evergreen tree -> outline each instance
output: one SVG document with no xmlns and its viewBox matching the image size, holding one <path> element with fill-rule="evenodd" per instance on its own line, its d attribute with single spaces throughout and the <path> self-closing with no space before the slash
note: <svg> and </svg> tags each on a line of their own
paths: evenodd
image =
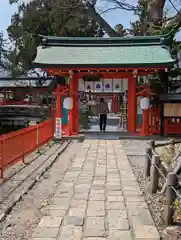
<svg viewBox="0 0 181 240">
<path fill-rule="evenodd" d="M 5 41 L 3 36 L 3 32 L 0 32 L 0 67 L 4 69 L 8 68 L 7 67 L 7 56 L 8 52 L 7 49 L 7 45 L 6 41 Z"/>
<path fill-rule="evenodd" d="M 86 37 L 103 36 L 103 32 L 99 25 L 87 15 L 85 13 L 86 10 L 84 5 L 82 4 L 81 0 L 70 0 L 66 1 L 62 0 L 57 3 L 57 1 L 34 0 L 27 3 L 19 3 L 18 12 L 13 15 L 11 20 L 11 24 L 7 29 L 9 37 L 14 47 L 9 55 L 10 67 L 11 72 L 14 76 L 22 74 L 26 75 L 29 69 L 31 69 L 32 62 L 36 55 L 36 49 L 40 42 L 39 34 L 44 35 L 58 36 L 79 37 Z M 9 3 L 18 3 L 18 0 L 14 0 Z"/>
</svg>

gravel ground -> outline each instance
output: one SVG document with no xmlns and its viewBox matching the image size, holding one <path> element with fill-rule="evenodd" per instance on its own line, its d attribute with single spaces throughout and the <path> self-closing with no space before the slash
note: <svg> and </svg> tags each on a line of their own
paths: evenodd
<svg viewBox="0 0 181 240">
<path fill-rule="evenodd" d="M 123 144 L 125 152 L 127 153 L 128 157 L 129 160 L 133 168 L 133 170 L 137 178 L 137 180 L 139 184 L 146 201 L 147 201 L 149 208 L 154 220 L 158 230 L 160 230 L 159 231 L 161 235 L 165 227 L 163 218 L 163 214 L 164 208 L 163 209 L 165 199 L 162 197 L 158 196 L 158 194 L 152 194 L 154 195 L 149 194 L 149 181 L 144 178 L 144 156 L 145 150 L 148 144 L 148 141 L 138 140 L 122 140 L 121 143 Z"/>
<path fill-rule="evenodd" d="M 66 171 L 71 164 L 71 162 L 75 154 L 75 150 L 78 146 L 76 145 L 80 143 L 75 142 L 74 144 L 70 145 L 54 164 L 50 170 L 50 171 L 46 172 L 38 184 L 30 191 L 28 193 L 14 208 L 5 221 L 1 223 L 0 228 L 0 240 L 26 240 L 30 239 L 33 231 L 39 222 L 42 215 L 40 210 L 47 205 L 49 200 L 55 192 L 58 185 Z"/>
</svg>

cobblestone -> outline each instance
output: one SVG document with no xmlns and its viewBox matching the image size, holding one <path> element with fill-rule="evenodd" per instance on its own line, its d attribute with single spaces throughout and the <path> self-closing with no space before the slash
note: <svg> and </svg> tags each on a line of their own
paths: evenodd
<svg viewBox="0 0 181 240">
<path fill-rule="evenodd" d="M 124 202 L 107 202 L 107 209 L 110 210 L 120 210 L 125 209 L 125 205 Z"/>
<path fill-rule="evenodd" d="M 126 209 L 122 209 L 124 210 L 108 210 L 108 221 L 109 229 L 122 230 L 129 230 L 129 225 L 127 216 Z"/>
<path fill-rule="evenodd" d="M 112 230 L 109 232 L 108 239 L 109 240 L 131 240 L 133 239 L 131 235 L 131 232 L 130 231 L 116 230 Z"/>
<path fill-rule="evenodd" d="M 43 217 L 40 222 L 39 225 L 39 227 L 45 227 L 50 228 L 48 227 L 53 228 L 59 228 L 61 224 L 62 220 L 62 219 L 61 217 L 57 217 L 56 215 L 56 217 L 50 216 L 43 216 Z"/>
<path fill-rule="evenodd" d="M 46 239 L 47 238 L 56 238 L 58 236 L 59 228 L 57 227 L 58 228 L 44 227 L 40 227 L 38 226 L 35 230 L 33 234 L 33 239 L 40 238 Z"/>
<path fill-rule="evenodd" d="M 76 154 L 71 166 L 60 183 L 55 194 L 46 209 L 45 214 L 33 234 L 33 240 L 62 240 L 119 240 L 148 239 L 157 240 L 159 237 L 158 233 L 143 197 L 124 150 L 119 140 L 85 140 L 80 149 Z"/>
<path fill-rule="evenodd" d="M 83 240 L 106 240 L 106 238 L 99 237 L 101 238 L 97 237 L 89 237 L 87 238 L 83 238 Z"/>
<path fill-rule="evenodd" d="M 106 235 L 105 228 L 105 218 L 103 217 L 87 217 L 86 220 L 86 224 L 85 228 L 84 237 L 104 237 Z"/>
<path fill-rule="evenodd" d="M 62 228 L 60 236 L 58 239 L 59 240 L 81 240 L 82 236 L 82 228 L 77 226 L 66 226 Z"/>
<path fill-rule="evenodd" d="M 67 225 L 79 226 L 83 226 L 84 220 L 83 218 L 74 216 L 66 216 L 64 220 L 64 224 Z"/>
<path fill-rule="evenodd" d="M 88 204 L 87 212 L 87 216 L 105 216 L 105 212 L 104 201 L 89 201 Z"/>
</svg>

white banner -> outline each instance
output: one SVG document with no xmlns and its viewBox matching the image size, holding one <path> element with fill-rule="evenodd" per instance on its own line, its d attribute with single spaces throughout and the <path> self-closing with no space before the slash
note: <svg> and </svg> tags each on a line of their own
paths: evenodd
<svg viewBox="0 0 181 240">
<path fill-rule="evenodd" d="M 122 88 L 122 81 L 125 81 L 121 79 L 113 79 L 113 92 L 121 92 Z"/>
<path fill-rule="evenodd" d="M 79 91 L 85 91 L 85 87 L 84 80 L 83 79 L 79 79 L 79 83 L 78 87 Z"/>
<path fill-rule="evenodd" d="M 90 81 L 85 81 L 85 91 L 87 92 L 91 91 L 91 93 L 94 89 L 94 83 Z"/>
<path fill-rule="evenodd" d="M 62 119 L 60 118 L 56 118 L 56 122 L 55 135 L 54 133 L 55 138 L 60 139 L 62 138 Z"/>
<path fill-rule="evenodd" d="M 122 80 L 122 92 L 126 91 L 127 89 L 128 91 L 128 78 L 127 80 L 126 78 Z"/>
<path fill-rule="evenodd" d="M 111 83 L 113 83 L 112 79 L 103 79 L 103 91 L 106 92 L 112 92 L 113 90 L 113 84 Z"/>
<path fill-rule="evenodd" d="M 103 90 L 103 85 L 102 80 L 100 81 L 94 82 L 94 91 L 97 92 L 102 92 Z"/>
</svg>

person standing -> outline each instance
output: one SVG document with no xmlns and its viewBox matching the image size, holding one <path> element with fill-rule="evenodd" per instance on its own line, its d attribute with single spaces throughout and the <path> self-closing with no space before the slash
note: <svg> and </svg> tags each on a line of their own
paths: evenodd
<svg viewBox="0 0 181 240">
<path fill-rule="evenodd" d="M 100 103 L 98 105 L 98 112 L 100 119 L 100 131 L 104 131 L 105 133 L 107 121 L 107 115 L 109 112 L 108 106 L 107 102 L 104 101 L 104 98 L 100 98 Z"/>
</svg>

